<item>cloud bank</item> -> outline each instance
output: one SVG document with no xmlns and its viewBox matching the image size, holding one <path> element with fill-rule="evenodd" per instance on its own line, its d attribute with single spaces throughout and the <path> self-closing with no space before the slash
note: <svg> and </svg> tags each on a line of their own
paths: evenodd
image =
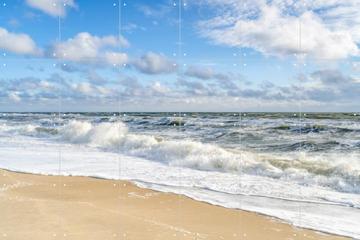
<svg viewBox="0 0 360 240">
<path fill-rule="evenodd" d="M 244 1 L 226 0 L 222 1 L 216 0 L 205 0 L 200 2 L 205 3 L 218 8 L 214 17 L 199 22 L 199 28 L 200 34 L 215 43 L 232 47 L 247 48 L 251 48 L 266 55 L 282 57 L 292 55 L 306 55 L 311 58 L 318 59 L 322 59 L 337 60 L 359 55 L 360 32 L 360 12 L 353 9 L 360 9 L 360 2 L 351 0 L 347 1 L 326 1 L 316 0 L 312 1 L 278 0 L 267 1 L 261 0 Z"/>
</svg>

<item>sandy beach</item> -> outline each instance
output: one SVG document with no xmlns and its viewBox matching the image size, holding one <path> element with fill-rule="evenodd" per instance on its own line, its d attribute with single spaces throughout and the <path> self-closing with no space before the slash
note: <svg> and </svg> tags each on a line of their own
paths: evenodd
<svg viewBox="0 0 360 240">
<path fill-rule="evenodd" d="M 38 239 L 132 239 L 136 240 L 155 239 L 264 239 L 272 240 L 289 239 L 347 239 L 342 237 L 334 236 L 303 229 L 296 228 L 279 220 L 249 212 L 228 209 L 196 201 L 183 196 L 144 189 L 138 187 L 128 182 L 81 177 L 70 177 L 44 176 L 11 172 L 0 169 L 0 236 L 4 239 Z"/>
</svg>

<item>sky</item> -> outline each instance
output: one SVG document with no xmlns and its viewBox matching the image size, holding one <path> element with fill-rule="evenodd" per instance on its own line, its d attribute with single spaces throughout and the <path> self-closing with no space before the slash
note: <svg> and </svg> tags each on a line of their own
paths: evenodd
<svg viewBox="0 0 360 240">
<path fill-rule="evenodd" d="M 151 0 L 1 0 L 0 8 L 0 111 L 184 111 L 300 111 L 343 111 L 358 112 L 360 104 L 360 0 Z"/>
</svg>

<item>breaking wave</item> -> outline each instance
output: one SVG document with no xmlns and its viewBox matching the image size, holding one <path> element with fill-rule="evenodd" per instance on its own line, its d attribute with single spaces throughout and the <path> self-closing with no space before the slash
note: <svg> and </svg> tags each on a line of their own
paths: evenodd
<svg viewBox="0 0 360 240">
<path fill-rule="evenodd" d="M 273 178 L 294 181 L 304 185 L 318 185 L 323 187 L 335 189 L 342 192 L 360 193 L 360 171 L 359 154 L 347 155 L 347 160 L 336 153 L 323 153 L 314 155 L 302 152 L 284 153 L 257 153 L 249 151 L 243 151 L 232 149 L 228 149 L 212 144 L 203 143 L 191 140 L 180 140 L 168 139 L 161 137 L 149 135 L 136 134 L 129 131 L 126 125 L 122 122 L 111 122 L 93 123 L 86 121 L 73 120 L 59 129 L 60 136 L 61 140 L 75 144 L 84 144 L 123 154 L 144 158 L 148 160 L 155 161 L 174 166 L 190 168 L 206 171 L 216 171 L 257 175 Z M 330 142 L 325 144 L 329 144 L 333 145 L 338 143 Z M 297 149 L 297 145 L 290 148 Z M 301 143 L 302 146 L 310 143 Z"/>
</svg>

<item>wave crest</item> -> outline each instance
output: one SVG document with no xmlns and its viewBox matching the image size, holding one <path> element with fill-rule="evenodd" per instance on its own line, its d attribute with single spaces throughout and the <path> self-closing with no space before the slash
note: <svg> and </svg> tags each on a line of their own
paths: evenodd
<svg viewBox="0 0 360 240">
<path fill-rule="evenodd" d="M 61 132 L 63 140 L 78 144 L 85 144 L 98 147 L 128 155 L 144 158 L 148 160 L 160 162 L 173 166 L 184 167 L 205 171 L 218 171 L 236 174 L 242 173 L 294 181 L 304 185 L 318 185 L 335 189 L 339 191 L 360 193 L 360 165 L 351 160 L 346 161 L 342 161 L 340 157 L 336 155 L 309 155 L 305 156 L 301 153 L 285 154 L 263 153 L 259 154 L 249 151 L 229 150 L 216 145 L 209 144 L 188 140 L 176 140 L 164 139 L 154 136 L 130 133 L 124 123 L 120 122 L 106 122 L 95 124 L 84 121 L 77 121 L 75 120 L 70 122 L 62 128 Z"/>
</svg>

